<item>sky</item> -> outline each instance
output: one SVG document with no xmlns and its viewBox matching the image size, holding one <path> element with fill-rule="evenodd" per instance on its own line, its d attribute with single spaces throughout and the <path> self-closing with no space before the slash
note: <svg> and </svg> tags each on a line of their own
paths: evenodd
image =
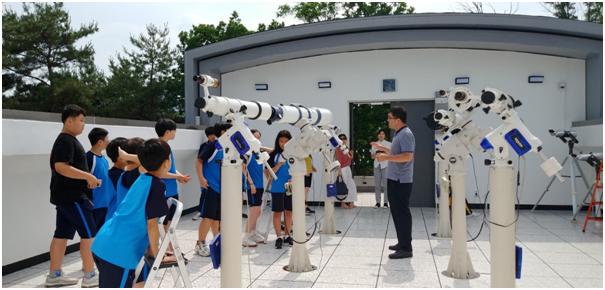
<svg viewBox="0 0 605 290">
<path fill-rule="evenodd" d="M 83 24 L 94 22 L 98 24 L 99 31 L 81 41 L 81 43 L 92 43 L 95 49 L 95 62 L 99 69 L 108 72 L 108 66 L 110 58 L 115 58 L 118 52 L 122 52 L 123 48 L 132 49 L 129 39 L 131 35 L 137 36 L 145 31 L 145 26 L 150 23 L 157 25 L 167 25 L 170 31 L 170 40 L 173 48 L 179 43 L 178 32 L 189 30 L 193 25 L 202 24 L 217 24 L 221 20 L 227 22 L 232 12 L 237 11 L 244 25 L 250 30 L 256 30 L 259 23 L 270 23 L 272 19 L 284 21 L 286 25 L 299 24 L 303 22 L 291 17 L 277 19 L 275 14 L 279 5 L 289 3 L 281 1 L 198 1 L 194 2 L 132 2 L 128 3 L 112 2 L 99 3 L 95 2 L 69 2 L 64 5 L 71 18 L 72 27 L 76 28 Z M 460 2 L 450 1 L 405 1 L 414 8 L 416 13 L 439 12 L 463 12 Z M 518 2 L 513 6 L 518 8 L 516 14 L 551 16 L 549 12 L 538 2 Z M 14 10 L 18 13 L 22 13 L 22 2 L 3 3 L 3 10 L 9 8 Z M 510 10 L 510 2 L 503 2 L 490 4 L 498 12 L 504 12 Z M 483 10 L 491 12 L 491 8 L 485 4 Z"/>
</svg>

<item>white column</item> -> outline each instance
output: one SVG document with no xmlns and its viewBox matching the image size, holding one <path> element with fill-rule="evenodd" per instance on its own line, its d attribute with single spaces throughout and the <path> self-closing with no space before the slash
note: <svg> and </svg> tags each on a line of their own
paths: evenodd
<svg viewBox="0 0 605 290">
<path fill-rule="evenodd" d="M 515 229 L 516 225 L 512 224 L 515 219 L 515 173 L 512 165 L 501 164 L 497 163 L 490 167 L 490 205 L 489 218 L 492 223 L 496 223 L 502 225 L 513 225 L 506 227 L 501 227 L 490 223 L 490 250 L 491 272 L 491 288 L 515 288 Z"/>
<path fill-rule="evenodd" d="M 334 201 L 330 198 L 327 197 L 327 191 L 324 196 L 324 217 L 323 222 L 321 228 L 321 234 L 337 234 L 338 232 L 336 229 L 334 217 Z M 327 184 L 332 183 L 332 173 L 325 169 L 322 178 L 323 182 L 322 184 L 325 188 Z"/>
<path fill-rule="evenodd" d="M 242 218 L 242 172 L 241 163 L 224 159 L 221 174 L 221 221 L 220 225 L 221 243 L 221 288 L 241 288 L 241 263 L 242 249 L 241 240 Z"/>
<path fill-rule="evenodd" d="M 447 270 L 442 273 L 450 277 L 460 279 L 471 279 L 480 276 L 475 272 L 466 246 L 467 232 L 465 202 L 465 179 L 466 175 L 465 170 L 465 161 L 461 158 L 457 158 L 450 163 L 447 173 L 450 175 L 452 191 L 452 251 Z"/>
<path fill-rule="evenodd" d="M 295 241 L 303 242 L 307 239 L 306 234 L 305 205 L 304 178 L 304 172 L 296 172 L 296 170 L 292 170 L 292 193 L 293 213 L 292 211 L 293 219 L 293 237 Z M 294 242 L 291 253 L 289 263 L 286 270 L 293 272 L 306 272 L 314 270 L 314 268 L 311 264 L 306 246 L 306 243 L 301 244 Z M 297 163 L 304 162 L 300 160 L 296 160 Z"/>
<path fill-rule="evenodd" d="M 450 187 L 448 177 L 446 172 L 448 165 L 448 161 L 437 161 L 438 171 L 438 178 L 440 193 L 438 207 L 438 220 L 437 237 L 444 238 L 451 238 L 452 235 L 451 230 L 449 200 Z"/>
</svg>

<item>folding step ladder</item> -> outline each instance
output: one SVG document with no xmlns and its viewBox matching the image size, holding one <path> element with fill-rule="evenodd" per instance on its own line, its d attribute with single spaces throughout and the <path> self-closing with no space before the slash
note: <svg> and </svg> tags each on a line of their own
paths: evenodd
<svg viewBox="0 0 605 290">
<path fill-rule="evenodd" d="M 192 284 L 190 280 L 188 272 L 186 268 L 185 260 L 176 237 L 176 229 L 182 214 L 183 207 L 183 203 L 173 198 L 169 198 L 167 201 L 169 208 L 176 207 L 174 215 L 167 232 L 165 234 L 162 224 L 163 219 L 159 222 L 160 236 L 161 241 L 156 259 L 154 260 L 149 273 L 145 282 L 145 288 L 151 288 L 157 274 L 160 269 L 169 268 L 175 283 L 170 287 L 174 288 L 178 286 L 180 277 L 182 280 L 182 284 L 187 288 L 193 288 Z M 161 263 L 170 244 L 172 245 L 177 264 L 164 267 Z M 134 281 L 136 282 L 145 265 L 145 257 L 143 257 L 136 268 Z"/>
</svg>

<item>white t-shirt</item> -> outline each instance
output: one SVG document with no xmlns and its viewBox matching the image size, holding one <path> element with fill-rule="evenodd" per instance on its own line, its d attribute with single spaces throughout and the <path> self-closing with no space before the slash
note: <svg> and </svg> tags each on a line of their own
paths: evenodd
<svg viewBox="0 0 605 290">
<path fill-rule="evenodd" d="M 383 168 L 387 168 L 388 166 L 388 161 L 384 161 L 380 162 L 375 159 L 374 160 L 374 168 L 379 168 L 377 167 Z M 377 143 L 381 144 L 381 145 L 386 147 L 389 148 L 391 147 L 391 142 L 384 140 L 382 141 L 377 141 Z M 371 153 L 374 154 L 376 154 L 376 148 L 372 147 L 371 149 Z"/>
</svg>

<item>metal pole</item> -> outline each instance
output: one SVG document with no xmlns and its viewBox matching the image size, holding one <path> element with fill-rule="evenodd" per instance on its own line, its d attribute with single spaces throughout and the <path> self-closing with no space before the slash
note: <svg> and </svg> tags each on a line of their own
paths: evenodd
<svg viewBox="0 0 605 290">
<path fill-rule="evenodd" d="M 241 261 L 242 251 L 241 240 L 242 218 L 242 170 L 241 163 L 234 160 L 224 160 L 222 165 L 221 176 L 221 221 L 220 225 L 221 241 L 221 288 L 241 288 Z"/>
<path fill-rule="evenodd" d="M 512 165 L 501 164 L 506 161 L 495 160 L 497 164 L 490 166 L 490 207 L 489 218 L 492 223 L 490 225 L 490 236 L 491 288 L 515 288 L 515 230 L 516 224 L 514 224 L 515 216 L 515 198 L 514 181 L 515 173 Z"/>
<path fill-rule="evenodd" d="M 466 223 L 465 200 L 465 180 L 466 176 L 465 169 L 465 163 L 462 158 L 451 158 L 449 168 L 447 172 L 450 176 L 452 189 L 452 251 L 447 270 L 442 273 L 447 276 L 458 279 L 471 279 L 479 277 L 478 273 L 474 271 L 471 260 L 466 247 L 467 227 Z"/>
<path fill-rule="evenodd" d="M 284 267 L 285 270 L 292 272 L 307 272 L 317 269 L 310 262 L 308 252 L 306 247 L 306 243 L 296 243 L 299 242 L 304 242 L 306 238 L 305 201 L 304 182 L 304 173 L 300 172 L 292 172 L 292 179 L 293 227 L 293 233 L 295 242 L 292 249 L 288 266 Z M 296 160 L 295 163 L 300 163 L 304 161 Z"/>
<path fill-rule="evenodd" d="M 451 238 L 452 236 L 450 219 L 449 198 L 450 189 L 449 191 L 450 184 L 446 172 L 448 165 L 448 161 L 437 161 L 438 169 L 438 173 L 439 189 L 440 194 L 439 199 L 439 211 L 438 220 L 439 218 L 437 233 L 436 237 L 445 238 Z"/>
</svg>

